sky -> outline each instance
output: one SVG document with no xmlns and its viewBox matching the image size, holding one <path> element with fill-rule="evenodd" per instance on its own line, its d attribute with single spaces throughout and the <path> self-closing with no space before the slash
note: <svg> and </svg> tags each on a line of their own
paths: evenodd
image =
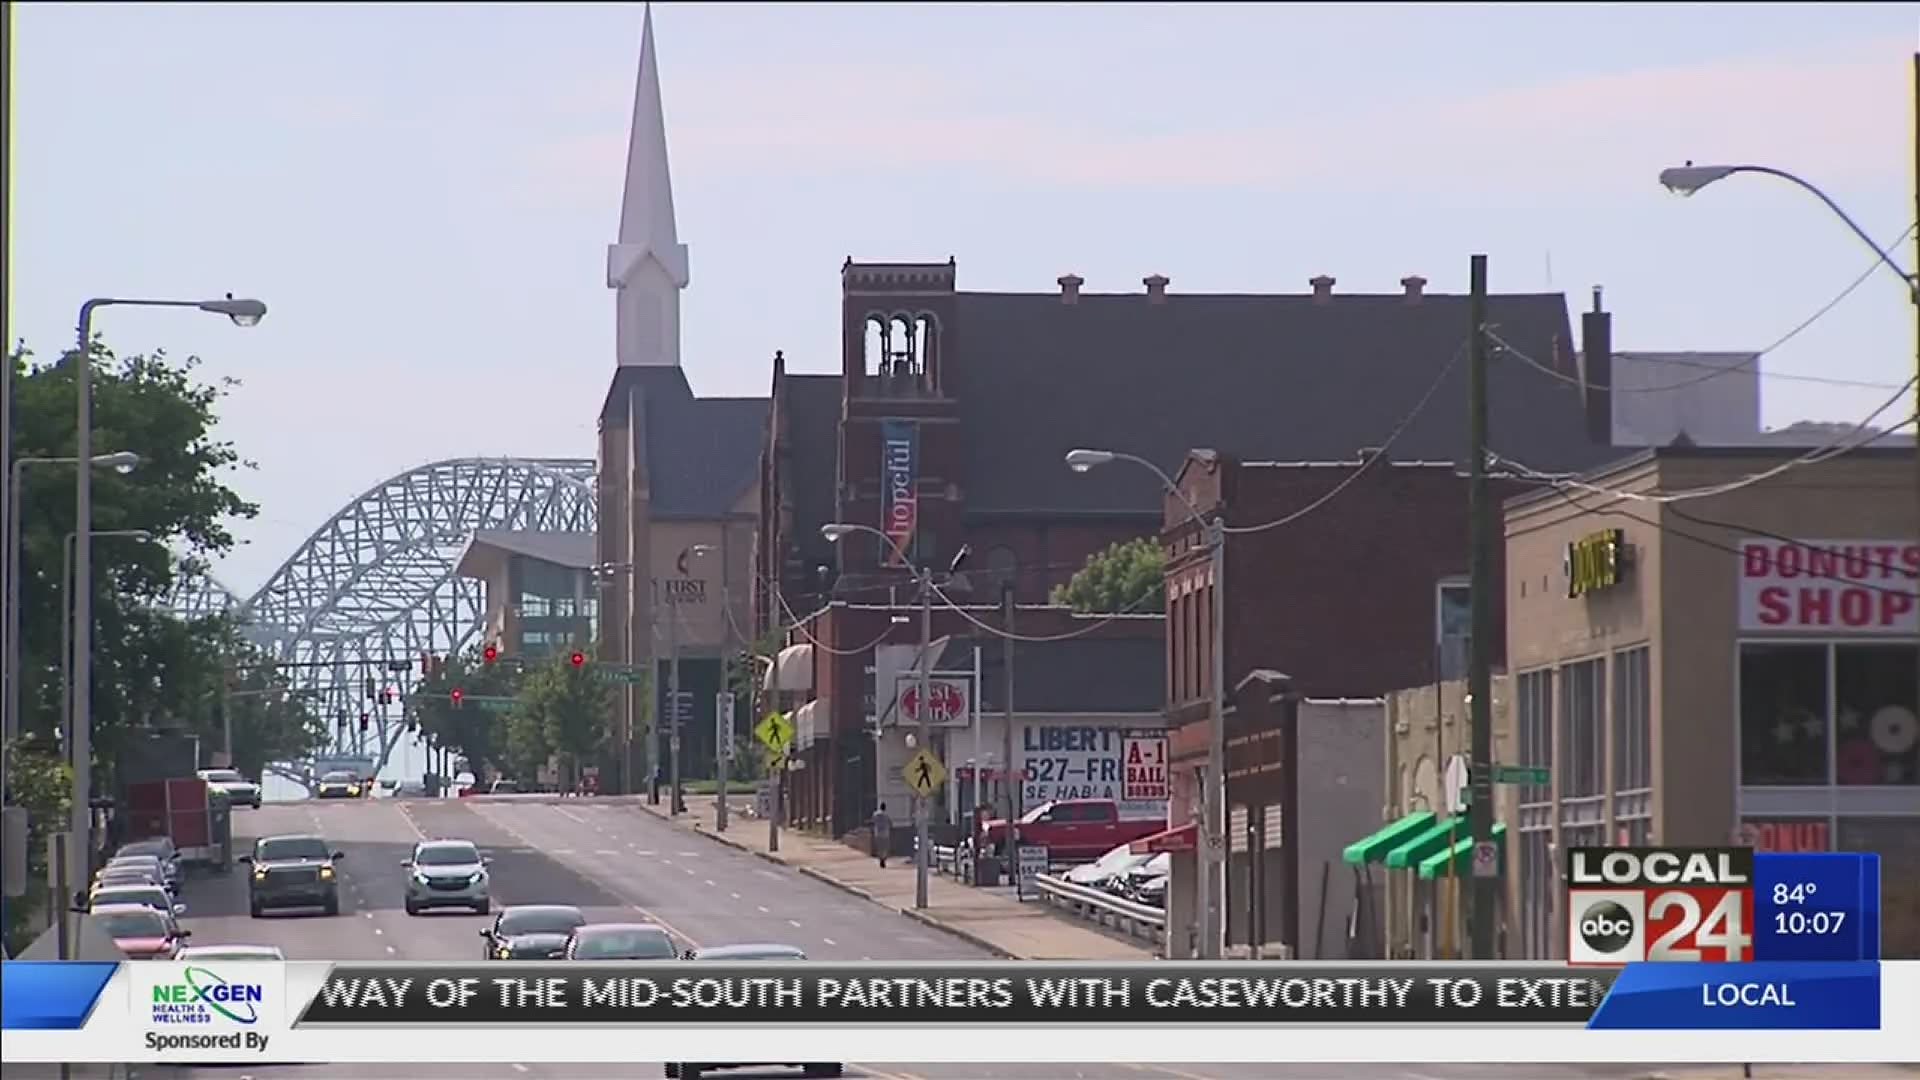
<svg viewBox="0 0 1920 1080">
<path fill-rule="evenodd" d="M 1687 160 L 1773 164 L 1815 181 L 1883 243 L 1915 220 L 1913 54 L 1920 45 L 1920 5 L 656 5 L 654 14 L 681 240 L 691 247 L 691 283 L 683 302 L 683 365 L 701 395 L 765 395 L 775 349 L 798 371 L 838 370 L 839 268 L 844 259 L 956 260 L 963 290 L 1049 292 L 1070 271 L 1092 291 L 1134 291 L 1154 272 L 1187 291 L 1300 292 L 1324 272 L 1344 291 L 1391 291 L 1416 272 L 1436 291 L 1464 292 L 1470 255 L 1486 253 L 1494 291 L 1566 291 L 1576 312 L 1603 285 L 1618 350 L 1757 350 L 1816 312 L 1868 269 L 1873 254 L 1817 201 L 1785 182 L 1743 175 L 1684 200 L 1658 187 L 1658 171 Z M 7 335 L 50 357 L 70 339 L 77 305 L 88 296 L 259 296 L 271 314 L 250 331 L 192 312 L 109 309 L 94 324 L 116 351 L 199 355 L 205 375 L 243 381 L 221 405 L 220 434 L 256 465 L 229 480 L 263 509 L 216 575 L 248 595 L 337 510 L 387 478 L 435 459 L 499 455 L 592 458 L 594 421 L 613 370 L 614 298 L 605 285 L 605 245 L 614 240 L 642 19 L 640 4 L 24 4 L 10 5 Z M 1914 311 L 1895 276 L 1880 273 L 1763 363 L 1765 423 L 1864 418 L 1914 373 Z"/>
</svg>

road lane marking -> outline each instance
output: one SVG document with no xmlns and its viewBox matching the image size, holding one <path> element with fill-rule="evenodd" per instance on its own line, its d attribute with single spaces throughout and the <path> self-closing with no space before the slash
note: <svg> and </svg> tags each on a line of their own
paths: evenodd
<svg viewBox="0 0 1920 1080">
<path fill-rule="evenodd" d="M 695 871 L 691 868 L 683 868 L 685 873 L 691 876 L 695 874 Z"/>
<path fill-rule="evenodd" d="M 386 950 L 389 954 L 393 954 L 397 952 L 396 948 L 391 945 L 385 946 Z"/>
<path fill-rule="evenodd" d="M 517 1063 L 512 1063 L 512 1067 L 516 1070 L 523 1073 L 528 1072 L 528 1067 L 523 1064 Z"/>
<path fill-rule="evenodd" d="M 736 901 L 741 899 L 741 894 L 733 891 L 730 895 L 731 899 L 736 900 Z"/>
<path fill-rule="evenodd" d="M 796 929 L 801 928 L 801 923 L 796 920 L 788 919 L 789 925 Z"/>
<path fill-rule="evenodd" d="M 1156 1072 L 1183 1080 L 1218 1080 L 1214 1078 L 1168 1066 L 1148 1063 L 1123 1063 L 1126 1067 L 1145 1072 L 1147 1071 Z"/>
<path fill-rule="evenodd" d="M 575 854 L 574 849 L 554 849 L 549 854 L 557 856 L 571 856 Z"/>
<path fill-rule="evenodd" d="M 717 887 L 715 882 L 711 879 L 705 879 L 704 884 L 709 887 Z"/>
<path fill-rule="evenodd" d="M 617 851 L 604 849 L 595 850 L 595 855 L 604 857 L 615 856 L 619 854 Z"/>
<path fill-rule="evenodd" d="M 376 935 L 383 935 L 383 930 L 378 927 L 374 927 L 372 932 Z"/>
<path fill-rule="evenodd" d="M 764 906 L 758 906 L 758 911 L 763 914 L 770 914 L 770 909 Z"/>
<path fill-rule="evenodd" d="M 646 850 L 633 847 L 632 854 L 639 856 L 654 856 L 657 852 L 650 850 Z"/>
<path fill-rule="evenodd" d="M 832 938 L 823 938 L 823 943 L 829 946 L 837 946 L 837 943 Z"/>
<path fill-rule="evenodd" d="M 679 857 L 686 858 L 695 858 L 700 857 L 700 853 L 696 852 L 678 852 L 676 853 Z"/>
</svg>

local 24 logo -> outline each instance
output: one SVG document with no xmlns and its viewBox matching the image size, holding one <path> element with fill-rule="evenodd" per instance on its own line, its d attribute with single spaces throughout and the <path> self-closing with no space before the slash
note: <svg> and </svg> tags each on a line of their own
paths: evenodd
<svg viewBox="0 0 1920 1080">
<path fill-rule="evenodd" d="M 1568 850 L 1568 963 L 1577 965 L 1616 966 L 1637 962 L 1742 962 L 1752 960 L 1753 892 L 1753 851 L 1745 848 L 1576 848 Z"/>
</svg>

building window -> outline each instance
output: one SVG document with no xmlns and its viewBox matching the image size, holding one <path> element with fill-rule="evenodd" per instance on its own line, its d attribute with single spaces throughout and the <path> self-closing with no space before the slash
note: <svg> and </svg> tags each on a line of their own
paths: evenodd
<svg viewBox="0 0 1920 1080">
<path fill-rule="evenodd" d="M 1563 800 L 1602 796 L 1605 754 L 1604 735 L 1605 687 L 1603 681 L 1604 658 L 1564 665 L 1560 672 L 1560 716 L 1561 766 L 1565 775 L 1560 790 Z"/>
<path fill-rule="evenodd" d="M 1471 634 L 1471 592 L 1468 583 L 1443 580 L 1436 589 L 1436 681 L 1447 681 L 1465 678 L 1467 673 L 1468 653 Z"/>
<path fill-rule="evenodd" d="M 1516 704 L 1519 727 L 1519 752 L 1521 765 L 1552 768 L 1553 759 L 1552 670 L 1538 670 L 1518 675 L 1518 700 Z M 1550 800 L 1550 787 L 1546 785 L 1528 785 L 1521 788 L 1520 795 L 1522 803 L 1543 803 Z"/>
<path fill-rule="evenodd" d="M 1513 917 L 1520 957 L 1549 960 L 1559 954 L 1555 918 L 1561 879 L 1551 846 L 1553 815 L 1550 785 L 1526 785 L 1519 790 L 1519 862 L 1520 884 L 1517 910 Z M 1553 671 L 1549 669 L 1522 673 L 1516 677 L 1517 693 L 1516 708 L 1520 764 L 1552 767 L 1553 755 Z"/>
<path fill-rule="evenodd" d="M 1829 649 L 1826 645 L 1742 644 L 1739 659 L 1740 782 L 1744 786 L 1824 785 L 1829 782 L 1827 722 Z"/>
<path fill-rule="evenodd" d="M 1920 960 L 1920 817 L 1842 817 L 1837 822 L 1837 847 L 1842 851 L 1877 852 L 1881 858 L 1881 954 L 1882 959 Z"/>
<path fill-rule="evenodd" d="M 1651 721 L 1650 716 L 1649 647 L 1642 646 L 1613 655 L 1613 787 L 1616 792 L 1641 791 L 1652 787 Z"/>
<path fill-rule="evenodd" d="M 1519 949 L 1516 959 L 1550 959 L 1555 956 L 1554 911 L 1560 873 L 1552 856 L 1550 827 L 1525 830 L 1520 834 L 1519 863 L 1521 889 L 1518 910 L 1513 917 Z"/>
<path fill-rule="evenodd" d="M 1881 785 L 1902 786 L 1920 785 L 1920 722 L 1916 722 L 1916 688 L 1920 686 L 1920 646 L 1902 645 L 1835 645 L 1833 678 L 1836 721 L 1835 780 L 1845 786 Z"/>
</svg>

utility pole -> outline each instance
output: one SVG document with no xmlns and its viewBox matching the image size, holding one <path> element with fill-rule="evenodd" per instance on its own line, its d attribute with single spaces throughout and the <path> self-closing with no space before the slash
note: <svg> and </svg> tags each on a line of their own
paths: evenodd
<svg viewBox="0 0 1920 1080">
<path fill-rule="evenodd" d="M 1916 214 L 1920 212 L 1920 50 L 1913 57 L 1914 82 L 1911 103 L 1914 108 L 1915 139 L 1914 188 Z M 1915 229 L 1915 255 L 1914 270 L 1909 282 L 1909 292 L 1914 308 L 1916 324 L 1916 376 L 1920 378 L 1920 228 Z M 1914 429 L 1916 461 L 1915 468 L 1916 498 L 1920 500 L 1920 426 Z M 1915 417 L 1920 419 L 1920 383 L 1915 383 Z M 1916 502 L 1916 511 L 1920 511 L 1920 502 Z"/>
<path fill-rule="evenodd" d="M 1222 515 L 1207 525 L 1211 583 L 1211 718 L 1203 804 L 1206 868 L 1201 959 L 1220 959 L 1225 937 L 1225 910 L 1230 843 L 1227 835 L 1225 746 L 1226 742 L 1227 650 L 1226 596 L 1224 590 L 1226 522 Z M 1250 851 L 1249 866 L 1254 862 Z"/>
<path fill-rule="evenodd" d="M 674 816 L 685 811 L 680 777 L 681 716 L 679 692 L 680 680 L 680 663 L 677 633 L 677 612 L 673 606 L 674 600 L 670 595 L 662 597 L 666 618 L 666 634 L 669 651 L 669 680 L 668 709 L 670 788 L 669 815 Z"/>
<path fill-rule="evenodd" d="M 716 830 L 724 833 L 728 826 L 728 787 L 734 728 L 732 709 L 734 699 L 729 682 L 732 617 L 729 592 L 723 565 L 721 588 L 722 610 L 722 643 L 719 672 L 719 691 L 716 696 L 716 757 L 717 783 Z"/>
<path fill-rule="evenodd" d="M 1494 551 L 1501 542 L 1487 488 L 1488 432 L 1486 322 L 1487 288 L 1487 256 L 1473 255 L 1470 262 L 1469 417 L 1470 602 L 1469 677 L 1471 743 L 1469 825 L 1475 848 L 1492 840 L 1492 780 L 1491 659 L 1489 651 L 1493 638 Z M 1482 961 L 1493 959 L 1494 922 L 1498 879 L 1474 874 L 1470 910 L 1471 958 Z"/>
<path fill-rule="evenodd" d="M 1003 865 L 1015 888 L 1017 899 L 1022 897 L 1017 863 L 1018 841 L 1017 823 L 1022 812 L 1021 802 L 1025 772 L 1016 767 L 1015 748 L 1014 659 L 1015 583 L 1011 576 L 1003 585 L 1002 597 L 1004 701 L 1003 761 L 1006 772 L 1007 821 L 1008 826 Z"/>
<path fill-rule="evenodd" d="M 769 833 L 768 840 L 768 852 L 779 852 L 779 831 L 782 800 L 782 779 L 786 764 L 784 752 L 773 764 L 771 775 L 772 790 L 768 818 Z M 776 709 L 784 705 L 784 694 L 779 679 L 779 651 L 775 652 L 764 680 L 770 685 L 768 697 Z M 749 693 L 755 704 L 749 715 L 757 723 L 760 715 L 759 702 L 763 684 L 761 675 L 757 669 L 753 672 L 753 684 Z M 771 586 L 774 598 L 774 612 L 784 610 L 780 590 L 780 583 L 776 579 Z"/>
<path fill-rule="evenodd" d="M 931 730 L 930 726 L 931 700 L 930 675 L 931 663 L 933 578 L 930 569 L 918 568 L 921 607 L 917 721 L 917 742 L 922 751 L 931 753 Z M 916 807 L 915 908 L 925 909 L 929 902 L 930 840 L 930 821 L 931 795 L 918 797 Z"/>
</svg>

